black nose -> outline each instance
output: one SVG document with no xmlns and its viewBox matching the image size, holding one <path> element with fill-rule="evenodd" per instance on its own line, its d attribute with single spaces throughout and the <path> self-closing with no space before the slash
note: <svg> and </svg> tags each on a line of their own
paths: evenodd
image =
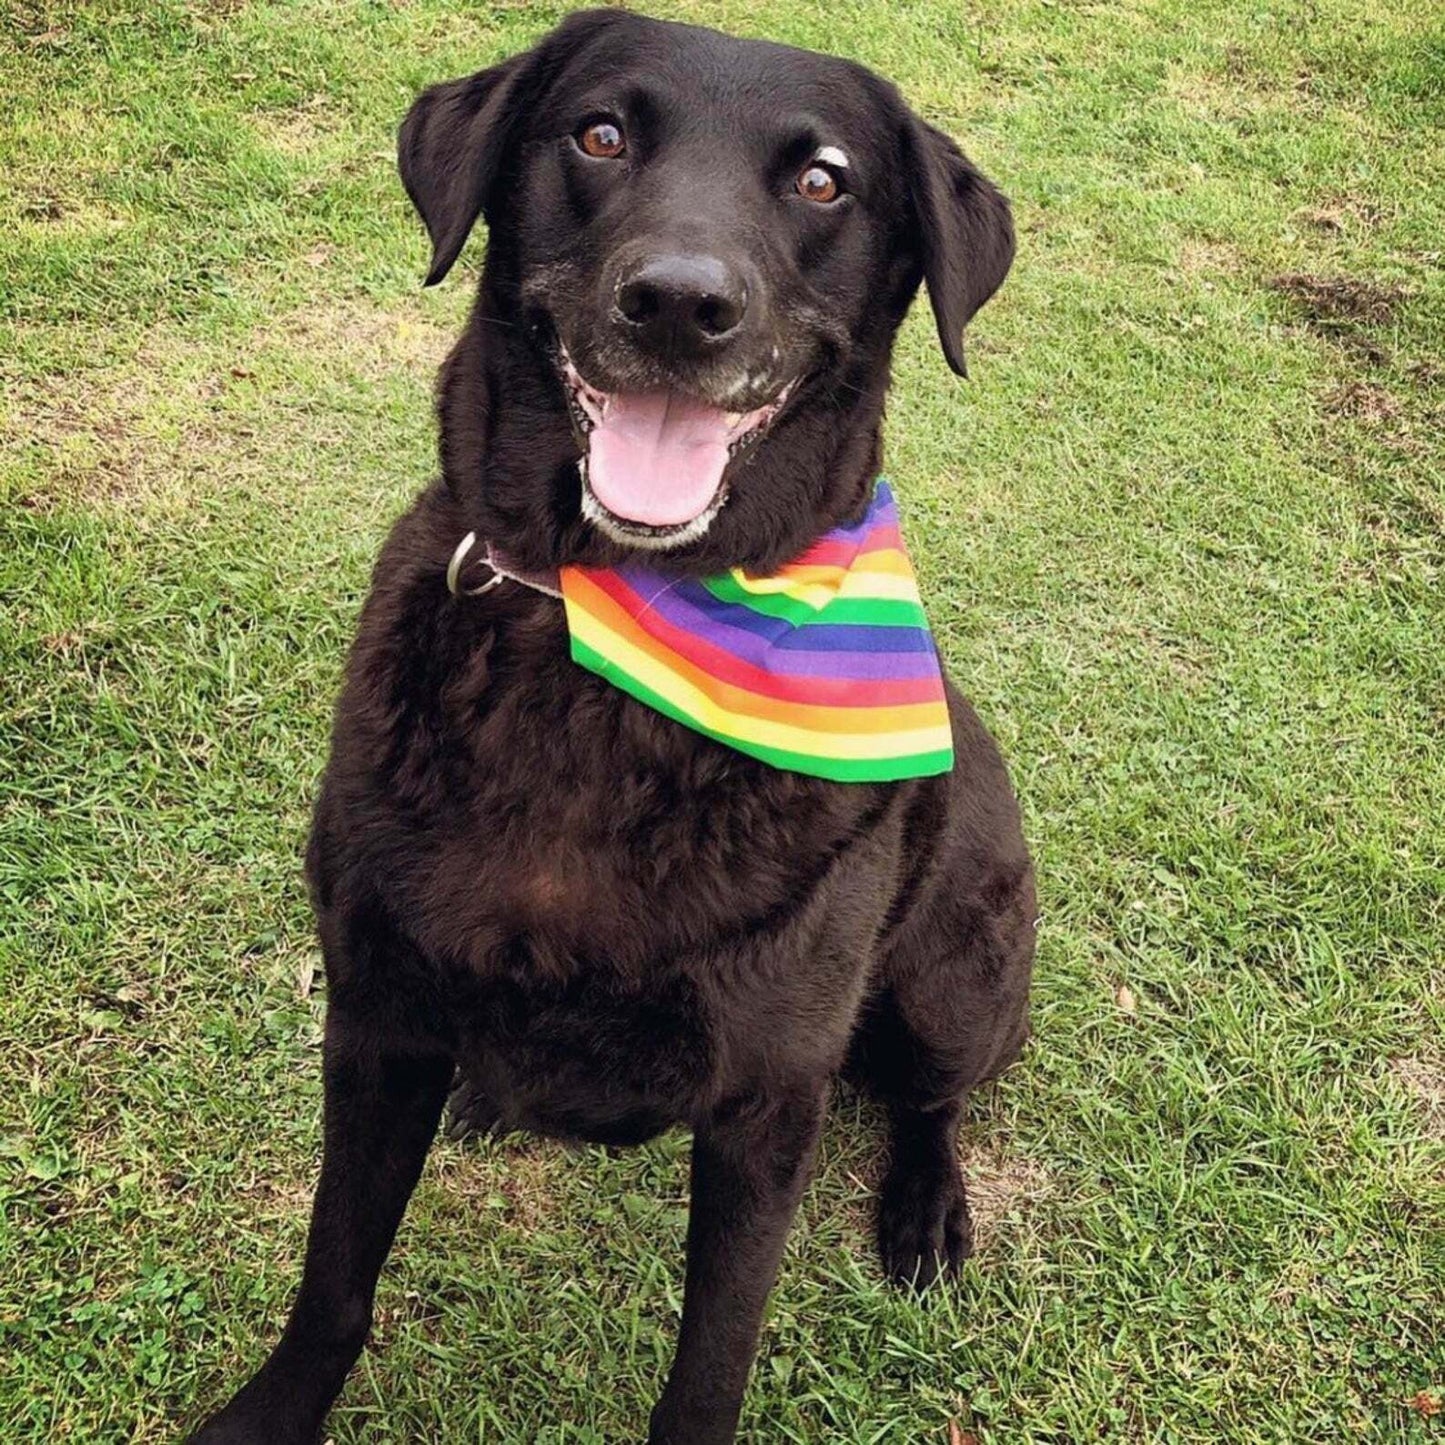
<svg viewBox="0 0 1445 1445">
<path fill-rule="evenodd" d="M 739 273 L 719 258 L 703 254 L 670 254 L 645 258 L 631 265 L 623 274 L 616 289 L 616 308 L 626 329 L 651 348 L 669 355 L 693 355 L 724 340 L 741 325 L 748 303 L 747 285 Z"/>
</svg>

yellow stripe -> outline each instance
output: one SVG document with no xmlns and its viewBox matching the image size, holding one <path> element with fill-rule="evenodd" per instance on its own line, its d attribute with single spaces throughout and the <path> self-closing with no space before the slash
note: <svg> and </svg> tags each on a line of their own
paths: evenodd
<svg viewBox="0 0 1445 1445">
<path fill-rule="evenodd" d="M 937 703 L 938 723 L 926 727 L 880 733 L 849 734 L 817 732 L 807 728 L 739 715 L 721 706 L 699 688 L 679 676 L 581 608 L 568 605 L 569 623 L 572 633 L 621 670 L 633 676 L 672 705 L 715 731 L 760 745 L 820 756 L 855 759 L 910 755 L 947 749 L 953 744 L 945 703 Z"/>
<path fill-rule="evenodd" d="M 898 549 L 886 549 L 856 557 L 851 564 L 819 564 L 798 563 L 786 564 L 774 575 L 779 578 L 792 578 L 806 582 L 835 579 L 851 573 L 885 574 L 912 578 L 914 573 L 906 553 Z M 744 573 L 739 579 L 745 582 L 773 580 L 766 578 L 752 578 Z"/>
<path fill-rule="evenodd" d="M 755 594 L 788 594 L 804 600 L 814 597 L 827 598 L 838 595 L 887 599 L 917 600 L 916 579 L 905 555 L 895 551 L 873 555 L 881 565 L 864 567 L 861 560 L 850 567 L 827 565 L 795 565 L 786 567 L 772 577 L 753 577 L 740 568 L 732 568 L 731 575 L 740 588 Z"/>
<path fill-rule="evenodd" d="M 916 581 L 912 575 L 906 576 L 883 574 L 872 575 L 850 572 L 833 594 L 840 598 L 893 599 L 922 603 Z"/>
<path fill-rule="evenodd" d="M 747 583 L 742 584 L 751 595 L 779 595 L 786 596 L 819 611 L 830 603 L 843 598 L 865 600 L 919 602 L 920 596 L 915 582 L 910 578 L 879 576 L 867 578 L 850 574 L 838 585 L 799 585 L 795 582 L 777 579 L 776 584 L 763 586 Z"/>
</svg>

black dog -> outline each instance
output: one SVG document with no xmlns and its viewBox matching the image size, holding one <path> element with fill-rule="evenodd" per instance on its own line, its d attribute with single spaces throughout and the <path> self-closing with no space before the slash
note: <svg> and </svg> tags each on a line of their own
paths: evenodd
<svg viewBox="0 0 1445 1445">
<path fill-rule="evenodd" d="M 468 1119 L 624 1144 L 683 1123 L 695 1133 L 684 1317 L 674 1366 L 650 1423 L 654 1445 L 717 1445 L 733 1439 L 762 1310 L 808 1172 L 831 1080 L 848 1066 L 889 1108 L 892 1152 L 878 1216 L 883 1263 L 896 1280 L 921 1284 L 959 1265 L 972 1241 L 955 1144 L 964 1094 L 1014 1060 L 1024 1042 L 1035 911 L 1031 868 L 1002 760 L 966 701 L 948 691 L 957 763 L 950 774 L 891 783 L 840 783 L 771 767 L 671 721 L 571 661 L 561 604 L 515 579 L 474 597 L 448 590 L 448 561 L 469 531 L 523 578 L 572 561 L 611 568 L 638 556 L 672 574 L 769 573 L 863 511 L 879 468 L 881 419 L 895 329 L 925 278 L 947 359 L 962 374 L 962 328 L 1004 279 L 1014 247 L 1007 203 L 946 137 L 911 114 L 890 84 L 846 61 L 605 10 L 574 15 L 532 51 L 421 96 L 400 131 L 400 171 L 436 247 L 429 282 L 446 275 L 480 214 L 490 227 L 486 267 L 473 317 L 440 378 L 443 480 L 424 492 L 383 548 L 350 663 L 307 861 L 327 969 L 325 1154 L 302 1283 L 285 1335 L 257 1375 L 194 1437 L 207 1445 L 312 1442 L 367 1336 L 378 1275 L 459 1069 Z"/>
</svg>

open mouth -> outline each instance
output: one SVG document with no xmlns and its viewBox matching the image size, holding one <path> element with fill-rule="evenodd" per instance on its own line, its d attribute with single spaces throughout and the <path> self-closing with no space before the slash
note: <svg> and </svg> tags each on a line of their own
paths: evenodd
<svg viewBox="0 0 1445 1445">
<path fill-rule="evenodd" d="M 733 412 L 685 393 L 669 390 L 604 392 L 585 381 L 559 342 L 557 361 L 584 453 L 580 463 L 584 515 L 613 539 L 642 547 L 667 548 L 680 546 L 702 537 L 727 501 L 726 471 L 730 463 L 756 444 L 785 404 L 795 385 L 790 381 L 768 401 L 749 410 Z"/>
</svg>

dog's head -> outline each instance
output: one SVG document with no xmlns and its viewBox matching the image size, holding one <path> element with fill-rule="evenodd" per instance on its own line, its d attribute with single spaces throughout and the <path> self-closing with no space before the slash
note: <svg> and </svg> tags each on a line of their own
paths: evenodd
<svg viewBox="0 0 1445 1445">
<path fill-rule="evenodd" d="M 1002 282 L 1014 253 L 1008 204 L 947 137 L 911 113 L 890 84 L 849 61 L 607 10 L 574 14 L 530 52 L 423 93 L 401 127 L 400 172 L 435 247 L 428 284 L 446 276 L 480 215 L 489 227 L 487 267 L 474 323 L 450 363 L 443 387 L 444 462 L 451 485 L 474 498 L 493 537 L 545 519 L 555 552 L 597 561 L 640 546 L 698 566 L 783 559 L 861 502 L 877 464 L 877 436 L 893 336 L 921 280 L 926 281 L 945 357 L 963 375 L 963 327 Z M 518 464 L 530 455 L 533 496 L 522 496 Z"/>
</svg>

